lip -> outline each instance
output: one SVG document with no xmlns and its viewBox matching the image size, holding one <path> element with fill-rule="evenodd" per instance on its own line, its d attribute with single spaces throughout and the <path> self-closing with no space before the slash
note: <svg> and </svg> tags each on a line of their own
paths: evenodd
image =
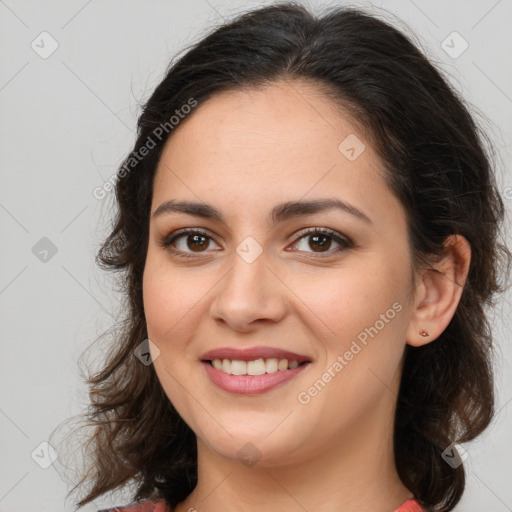
<svg viewBox="0 0 512 512">
<path fill-rule="evenodd" d="M 300 363 L 307 362 L 311 362 L 313 358 L 282 349 L 265 346 L 257 346 L 255 347 L 247 348 L 243 349 L 226 347 L 211 350 L 203 354 L 200 358 L 203 362 L 215 359 L 225 359 L 247 361 L 255 360 L 260 358 L 267 359 L 271 358 L 282 359 L 288 359 L 288 361 L 297 361 Z"/>
<path fill-rule="evenodd" d="M 248 395 L 257 395 L 268 391 L 294 378 L 307 369 L 312 364 L 308 362 L 295 368 L 282 371 L 279 370 L 273 373 L 254 376 L 244 375 L 239 376 L 228 374 L 215 368 L 207 361 L 202 361 L 202 364 L 211 382 L 221 389 L 230 393 Z"/>
</svg>

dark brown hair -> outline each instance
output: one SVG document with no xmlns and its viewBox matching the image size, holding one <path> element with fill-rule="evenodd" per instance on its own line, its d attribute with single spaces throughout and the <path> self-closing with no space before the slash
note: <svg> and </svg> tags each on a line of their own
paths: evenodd
<svg viewBox="0 0 512 512">
<path fill-rule="evenodd" d="M 453 442 L 467 442 L 483 432 L 494 416 L 494 391 L 492 367 L 492 338 L 486 308 L 494 303 L 495 294 L 505 289 L 511 254 L 499 239 L 505 209 L 494 178 L 492 146 L 453 87 L 405 34 L 375 16 L 353 8 L 331 8 L 321 17 L 294 3 L 283 3 L 251 11 L 213 30 L 170 65 L 165 76 L 144 106 L 139 118 L 136 144 L 119 169 L 115 190 L 118 209 L 112 229 L 97 255 L 101 268 L 119 271 L 126 300 L 126 314 L 101 370 L 88 378 L 91 403 L 86 423 L 94 429 L 87 446 L 90 450 L 89 468 L 74 490 L 88 481 L 93 485 L 77 504 L 81 506 L 103 494 L 133 481 L 136 485 L 135 500 L 164 498 L 172 508 L 190 493 L 197 483 L 196 438 L 164 393 L 152 365 L 142 365 L 133 352 L 147 337 L 142 291 L 142 279 L 147 249 L 153 180 L 162 149 L 172 131 L 168 125 L 165 137 L 154 137 L 170 118 L 193 98 L 199 104 L 221 91 L 265 85 L 281 80 L 313 82 L 360 125 L 385 166 L 388 184 L 405 208 L 415 266 L 443 253 L 443 241 L 451 234 L 460 234 L 468 240 L 472 253 L 468 278 L 453 320 L 438 339 L 418 348 L 407 345 L 395 420 L 394 443 L 395 461 L 400 478 L 427 510 L 438 512 L 450 511 L 460 499 L 465 486 L 464 465 L 453 468 L 442 459 L 442 451 Z M 144 158 L 135 158 L 151 138 L 156 144 Z"/>
</svg>

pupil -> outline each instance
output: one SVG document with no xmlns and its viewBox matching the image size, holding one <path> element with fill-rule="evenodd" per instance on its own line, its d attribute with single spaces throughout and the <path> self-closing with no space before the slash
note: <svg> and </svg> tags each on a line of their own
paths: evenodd
<svg viewBox="0 0 512 512">
<path fill-rule="evenodd" d="M 189 249 L 195 251 L 198 249 L 205 248 L 201 246 L 206 244 L 203 243 L 204 244 L 196 243 L 201 239 L 205 240 L 206 238 L 204 236 L 200 235 L 192 235 L 193 242 L 190 244 L 188 244 Z M 187 238 L 190 240 L 191 236 Z"/>
<path fill-rule="evenodd" d="M 311 237 L 314 241 L 314 243 L 315 243 L 321 247 L 330 246 L 330 243 L 327 243 L 326 241 L 329 237 L 325 235 L 314 235 Z M 316 250 L 315 247 L 310 244 L 310 247 L 314 250 Z M 319 239 L 323 239 L 325 241 L 321 242 L 318 242 Z M 320 252 L 322 251 L 318 251 L 316 252 Z"/>
</svg>

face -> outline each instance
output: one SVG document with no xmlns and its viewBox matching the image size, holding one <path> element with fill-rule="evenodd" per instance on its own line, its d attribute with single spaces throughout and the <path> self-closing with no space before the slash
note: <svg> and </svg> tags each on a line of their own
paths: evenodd
<svg viewBox="0 0 512 512">
<path fill-rule="evenodd" d="M 274 84 L 265 88 L 219 93 L 201 105 L 173 132 L 165 147 L 155 176 L 150 225 L 150 236 L 143 282 L 144 305 L 149 338 L 160 351 L 153 364 L 165 393 L 207 452 L 236 460 L 252 449 L 263 464 L 297 463 L 342 443 L 363 443 L 363 434 L 392 421 L 411 311 L 412 277 L 405 211 L 384 181 L 381 163 L 363 135 L 314 85 L 296 82 Z M 338 201 L 339 207 L 306 209 L 290 203 Z M 169 201 L 200 203 L 202 210 L 171 208 Z"/>
</svg>

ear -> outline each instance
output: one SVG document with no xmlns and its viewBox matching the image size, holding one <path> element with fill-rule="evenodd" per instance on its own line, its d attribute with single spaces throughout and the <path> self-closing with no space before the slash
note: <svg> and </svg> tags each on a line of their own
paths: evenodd
<svg viewBox="0 0 512 512">
<path fill-rule="evenodd" d="M 419 272 L 418 284 L 415 291 L 414 308 L 406 337 L 407 343 L 412 346 L 422 346 L 438 338 L 448 325 L 453 317 L 460 300 L 467 277 L 471 258 L 471 249 L 467 240 L 459 235 L 449 235 L 444 242 L 445 250 L 441 259 L 430 267 Z"/>
</svg>

